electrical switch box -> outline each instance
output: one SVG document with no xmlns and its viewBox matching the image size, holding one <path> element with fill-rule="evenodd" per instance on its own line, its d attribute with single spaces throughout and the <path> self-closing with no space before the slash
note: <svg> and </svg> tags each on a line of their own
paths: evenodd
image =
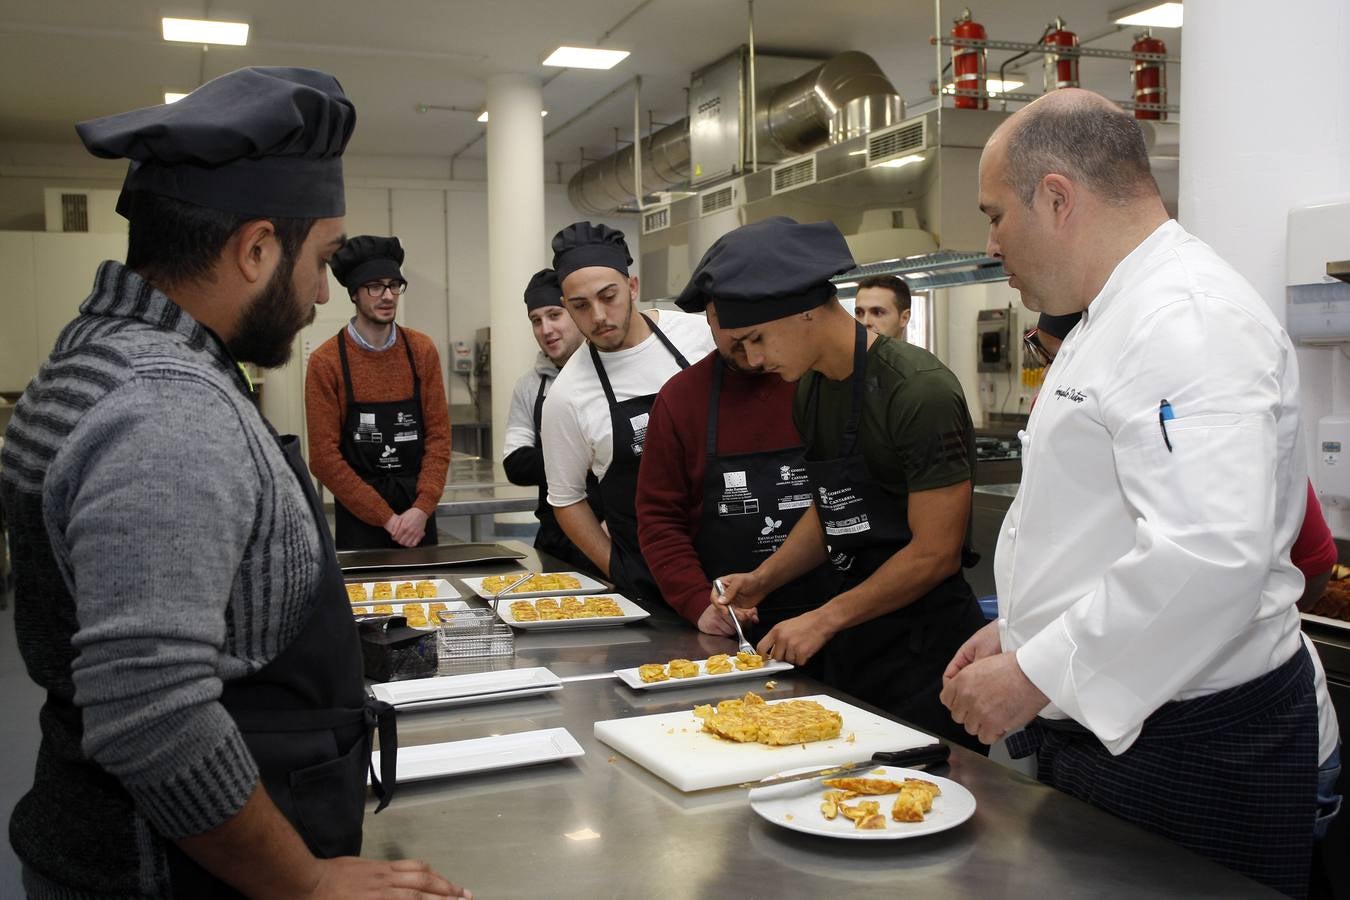
<svg viewBox="0 0 1350 900">
<path fill-rule="evenodd" d="M 1003 373 L 1010 372 L 1012 367 L 1012 345 L 1013 317 L 1011 309 L 989 309 L 979 311 L 977 321 L 977 371 Z"/>
<path fill-rule="evenodd" d="M 1350 508 L 1350 416 L 1326 416 L 1318 421 L 1313 480 L 1323 505 Z"/>
</svg>

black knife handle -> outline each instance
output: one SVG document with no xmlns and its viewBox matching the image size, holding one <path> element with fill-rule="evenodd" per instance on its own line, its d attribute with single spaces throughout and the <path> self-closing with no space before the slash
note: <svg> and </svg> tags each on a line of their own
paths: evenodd
<svg viewBox="0 0 1350 900">
<path fill-rule="evenodd" d="M 872 761 L 881 764 L 903 767 L 912 767 L 920 765 L 935 765 L 946 762 L 950 755 L 950 748 L 946 744 L 937 743 L 927 746 L 903 750 L 877 753 L 872 756 Z"/>
</svg>

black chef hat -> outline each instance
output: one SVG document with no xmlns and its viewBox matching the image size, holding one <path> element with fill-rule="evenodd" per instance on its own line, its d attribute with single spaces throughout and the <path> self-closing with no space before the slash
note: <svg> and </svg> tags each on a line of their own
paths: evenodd
<svg viewBox="0 0 1350 900">
<path fill-rule="evenodd" d="M 623 232 L 608 227 L 602 224 L 594 225 L 587 220 L 567 226 L 555 235 L 552 241 L 553 265 L 560 283 L 570 274 L 579 269 L 591 266 L 606 266 L 628 275 L 628 265 L 633 261 L 625 241 Z"/>
<path fill-rule="evenodd" d="M 330 265 L 335 277 L 353 295 L 360 285 L 376 280 L 387 278 L 407 283 L 400 270 L 405 254 L 397 237 L 363 235 L 350 238 L 333 256 Z"/>
<path fill-rule="evenodd" d="M 524 292 L 524 300 L 528 313 L 540 308 L 552 306 L 562 306 L 562 293 L 557 272 L 552 269 L 544 269 L 532 276 Z"/>
<path fill-rule="evenodd" d="M 345 210 L 341 156 L 355 125 L 355 109 L 333 76 L 309 68 L 243 68 L 212 80 L 175 103 L 149 107 L 79 123 L 75 128 L 90 153 L 103 158 L 126 158 L 131 161 L 116 210 L 126 217 L 131 194 L 143 191 L 238 215 L 310 219 L 342 216 Z"/>
<path fill-rule="evenodd" d="M 1038 330 L 1063 340 L 1082 317 L 1082 312 L 1067 314 L 1058 316 L 1041 313 L 1037 326 Z"/>
<path fill-rule="evenodd" d="M 716 302 L 719 324 L 725 328 L 745 328 L 819 307 L 836 294 L 830 278 L 857 266 L 842 235 L 834 224 L 827 222 L 801 224 L 781 215 L 741 227 L 722 236 L 707 250 L 676 302 L 680 308 L 693 313 L 705 309 L 710 299 Z"/>
</svg>

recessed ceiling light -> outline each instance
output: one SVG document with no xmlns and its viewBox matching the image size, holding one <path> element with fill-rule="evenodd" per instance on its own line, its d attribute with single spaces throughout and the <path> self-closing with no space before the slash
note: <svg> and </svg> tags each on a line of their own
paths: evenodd
<svg viewBox="0 0 1350 900">
<path fill-rule="evenodd" d="M 606 70 L 612 68 L 630 55 L 629 51 L 561 46 L 543 61 L 543 65 L 549 66 Z"/>
<path fill-rule="evenodd" d="M 489 120 L 489 112 L 485 110 L 477 116 L 476 121 L 480 123 L 487 123 Z M 547 110 L 541 110 L 540 113 L 541 117 L 545 117 L 549 114 Z"/>
<path fill-rule="evenodd" d="M 166 41 L 186 42 L 200 44 L 218 44 L 238 46 L 246 46 L 248 39 L 249 25 L 245 23 L 164 17 L 162 21 L 163 37 Z"/>
<path fill-rule="evenodd" d="M 1136 3 L 1111 11 L 1110 18 L 1118 25 L 1170 28 L 1181 28 L 1183 20 L 1183 4 L 1179 2 L 1159 2 L 1152 1 Z"/>
<path fill-rule="evenodd" d="M 169 104 L 177 102 L 187 96 L 188 94 L 184 92 L 172 92 L 166 91 L 164 94 L 164 103 Z"/>
<path fill-rule="evenodd" d="M 1004 81 L 994 78 L 986 79 L 986 90 L 989 95 L 996 95 L 1005 92 L 1010 92 L 1015 90 L 1024 86 L 1024 81 L 1011 79 Z M 954 83 L 948 83 L 945 87 L 945 92 L 950 93 L 954 93 L 955 89 Z"/>
</svg>

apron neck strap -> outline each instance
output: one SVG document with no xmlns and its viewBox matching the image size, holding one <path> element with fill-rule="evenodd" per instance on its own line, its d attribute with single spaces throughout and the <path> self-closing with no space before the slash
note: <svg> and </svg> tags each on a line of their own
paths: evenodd
<svg viewBox="0 0 1350 900">
<path fill-rule="evenodd" d="M 605 370 L 600 353 L 593 344 L 589 344 L 589 351 L 600 382 L 608 403 L 611 408 L 618 404 L 610 381 Z M 646 322 L 653 333 L 672 355 L 681 369 L 687 368 L 689 364 L 686 358 L 662 331 L 652 319 L 640 312 L 641 318 Z"/>
<path fill-rule="evenodd" d="M 867 329 L 859 323 L 855 322 L 855 338 L 854 342 L 851 407 L 844 434 L 843 445 L 844 455 L 851 454 L 856 445 L 863 407 L 867 349 Z"/>
<path fill-rule="evenodd" d="M 420 397 L 420 378 L 417 371 L 415 361 L 411 349 L 411 343 L 408 339 L 406 333 L 401 335 L 403 339 L 406 357 L 408 362 L 413 382 L 413 398 L 420 411 L 421 406 Z M 396 331 L 396 342 L 400 336 Z"/>
<path fill-rule="evenodd" d="M 345 326 L 338 334 L 338 349 L 348 404 L 355 403 L 355 398 L 345 342 L 349 339 L 346 333 L 347 330 Z M 413 381 L 413 397 L 420 409 L 420 380 L 411 350 L 410 342 L 404 334 L 403 342 Z"/>
<path fill-rule="evenodd" d="M 542 408 L 545 397 L 545 389 L 548 379 L 544 376 L 540 374 L 540 381 L 533 408 L 534 446 L 538 449 L 541 445 Z"/>
<path fill-rule="evenodd" d="M 867 348 L 867 330 L 859 323 L 855 323 L 855 332 L 851 394 L 851 409 L 846 423 L 840 450 L 840 456 L 851 455 L 856 445 L 860 425 L 863 403 Z M 825 376 L 815 371 L 808 395 L 807 406 L 809 414 L 808 421 L 816 421 L 819 405 L 819 387 Z"/>
<path fill-rule="evenodd" d="M 351 376 L 346 347 L 346 326 L 338 333 L 338 348 L 342 373 L 346 392 L 347 403 L 351 404 L 355 402 L 354 390 Z"/>
<path fill-rule="evenodd" d="M 664 333 L 655 322 L 644 313 L 639 313 L 642 318 L 675 359 L 681 369 L 688 368 L 689 362 L 674 344 Z"/>
<path fill-rule="evenodd" d="M 706 451 L 706 457 L 710 460 L 716 457 L 720 400 L 724 369 L 724 363 L 719 354 L 713 364 L 712 384 L 707 422 Z"/>
</svg>

